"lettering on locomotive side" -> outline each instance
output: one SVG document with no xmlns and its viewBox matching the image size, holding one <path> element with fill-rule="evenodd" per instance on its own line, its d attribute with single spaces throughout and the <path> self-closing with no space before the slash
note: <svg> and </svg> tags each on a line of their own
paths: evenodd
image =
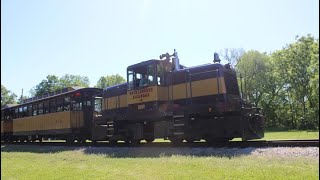
<svg viewBox="0 0 320 180">
<path fill-rule="evenodd" d="M 154 91 L 153 90 L 153 88 L 151 87 L 146 88 L 137 90 L 136 90 L 129 92 L 129 95 L 132 96 L 133 99 L 148 97 L 150 96 L 150 92 Z"/>
</svg>

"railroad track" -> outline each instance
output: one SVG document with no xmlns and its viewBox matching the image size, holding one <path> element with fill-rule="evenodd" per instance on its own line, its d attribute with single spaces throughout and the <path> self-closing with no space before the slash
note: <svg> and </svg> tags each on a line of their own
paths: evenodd
<svg viewBox="0 0 320 180">
<path fill-rule="evenodd" d="M 284 140 L 262 141 L 232 141 L 225 143 L 220 143 L 208 144 L 204 142 L 185 143 L 177 144 L 173 144 L 169 142 L 157 142 L 151 143 L 129 144 L 124 143 L 110 144 L 106 142 L 91 143 L 93 142 L 80 143 L 76 143 L 68 144 L 64 142 L 47 142 L 21 143 L 14 142 L 12 143 L 7 143 L 1 142 L 2 145 L 9 145 L 7 144 L 16 145 L 30 145 L 53 146 L 63 146 L 86 147 L 141 147 L 201 147 L 205 148 L 216 147 L 226 147 L 230 148 L 235 147 L 241 148 L 252 147 L 319 147 L 319 139 L 307 139 L 305 140 Z"/>
</svg>

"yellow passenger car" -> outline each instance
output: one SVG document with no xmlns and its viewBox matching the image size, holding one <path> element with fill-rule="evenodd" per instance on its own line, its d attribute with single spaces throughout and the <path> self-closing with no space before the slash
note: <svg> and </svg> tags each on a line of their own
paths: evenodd
<svg viewBox="0 0 320 180">
<path fill-rule="evenodd" d="M 60 91 L 42 96 L 28 99 L 21 104 L 8 108 L 2 110 L 3 115 L 8 113 L 8 122 L 11 122 L 12 126 L 12 131 L 11 136 L 4 137 L 4 129 L 3 123 L 6 121 L 1 121 L 1 137 L 6 140 L 23 141 L 34 141 L 38 140 L 40 141 L 44 138 L 64 139 L 68 142 L 73 142 L 76 140 L 79 142 L 83 142 L 87 139 L 91 139 L 91 125 L 94 109 L 94 97 L 97 95 L 102 93 L 102 90 L 97 88 L 85 88 L 74 87 L 63 89 Z"/>
</svg>

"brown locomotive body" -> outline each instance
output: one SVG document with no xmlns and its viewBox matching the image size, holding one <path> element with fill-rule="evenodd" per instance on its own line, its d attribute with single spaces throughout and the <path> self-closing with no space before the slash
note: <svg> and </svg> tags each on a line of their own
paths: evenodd
<svg viewBox="0 0 320 180">
<path fill-rule="evenodd" d="M 187 68 L 180 65 L 176 62 L 179 58 L 175 57 L 171 60 L 168 56 L 166 60 L 150 60 L 127 67 L 127 83 L 121 84 L 106 88 L 103 93 L 102 110 L 102 115 L 94 120 L 93 140 L 108 140 L 114 142 L 121 140 L 129 142 L 138 142 L 143 139 L 150 143 L 156 138 L 160 138 L 169 139 L 173 142 L 177 143 L 185 140 L 189 142 L 204 139 L 209 142 L 222 141 L 227 141 L 239 137 L 245 140 L 263 138 L 263 118 L 254 108 L 244 107 L 240 95 L 235 71 L 227 65 L 224 66 L 218 63 Z"/>
</svg>

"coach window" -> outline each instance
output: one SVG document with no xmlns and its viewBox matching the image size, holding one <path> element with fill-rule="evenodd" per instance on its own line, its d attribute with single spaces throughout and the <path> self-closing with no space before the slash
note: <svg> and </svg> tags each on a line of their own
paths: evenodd
<svg viewBox="0 0 320 180">
<path fill-rule="evenodd" d="M 103 115 L 101 114 L 102 112 L 102 106 L 103 98 L 101 97 L 95 97 L 94 103 L 95 101 L 94 111 L 95 111 L 97 116 L 99 115 Z"/>
<path fill-rule="evenodd" d="M 11 110 L 7 109 L 2 111 L 1 112 L 3 121 L 4 120 L 10 119 L 8 118 L 10 111 Z"/>
<path fill-rule="evenodd" d="M 38 106 L 38 113 L 39 115 L 43 114 L 43 103 L 39 103 Z"/>
<path fill-rule="evenodd" d="M 56 103 L 55 99 L 53 100 L 51 100 L 50 103 L 49 108 L 50 106 L 50 113 L 52 113 L 56 112 Z"/>
<path fill-rule="evenodd" d="M 32 116 L 32 105 L 31 103 L 28 107 L 28 116 Z"/>
<path fill-rule="evenodd" d="M 64 99 L 61 98 L 57 99 L 57 103 L 56 104 L 57 108 L 57 112 L 59 112 L 63 110 L 63 100 Z"/>
<path fill-rule="evenodd" d="M 5 116 L 5 119 L 9 119 L 12 118 L 12 109 L 8 109 L 6 113 L 5 114 L 6 118 Z"/>
<path fill-rule="evenodd" d="M 73 109 L 73 110 L 77 111 L 81 111 L 82 109 L 82 102 L 79 102 L 73 101 L 72 105 Z"/>
<path fill-rule="evenodd" d="M 10 119 L 14 119 L 14 109 L 10 109 L 9 114 L 9 119 L 12 118 Z"/>
<path fill-rule="evenodd" d="M 28 111 L 27 106 L 24 106 L 23 109 L 23 117 L 28 117 Z"/>
<path fill-rule="evenodd" d="M 92 106 L 90 105 L 92 104 L 90 100 L 87 100 L 87 101 L 86 105 L 88 106 Z"/>
<path fill-rule="evenodd" d="M 13 118 L 18 118 L 18 108 L 14 108 Z"/>
<path fill-rule="evenodd" d="M 43 105 L 43 114 L 45 114 L 49 113 L 49 101 L 45 101 Z"/>
<path fill-rule="evenodd" d="M 91 104 L 92 104 L 90 100 L 84 100 L 84 104 L 82 105 L 87 106 L 91 106 Z"/>
<path fill-rule="evenodd" d="M 39 105 L 35 104 L 33 106 L 33 116 L 36 116 L 38 113 L 38 106 Z"/>
<path fill-rule="evenodd" d="M 23 117 L 23 107 L 19 107 L 19 113 L 18 117 L 20 118 Z"/>
<path fill-rule="evenodd" d="M 70 97 L 65 97 L 64 100 L 64 111 L 69 111 L 70 109 L 70 105 L 71 101 Z"/>
</svg>

